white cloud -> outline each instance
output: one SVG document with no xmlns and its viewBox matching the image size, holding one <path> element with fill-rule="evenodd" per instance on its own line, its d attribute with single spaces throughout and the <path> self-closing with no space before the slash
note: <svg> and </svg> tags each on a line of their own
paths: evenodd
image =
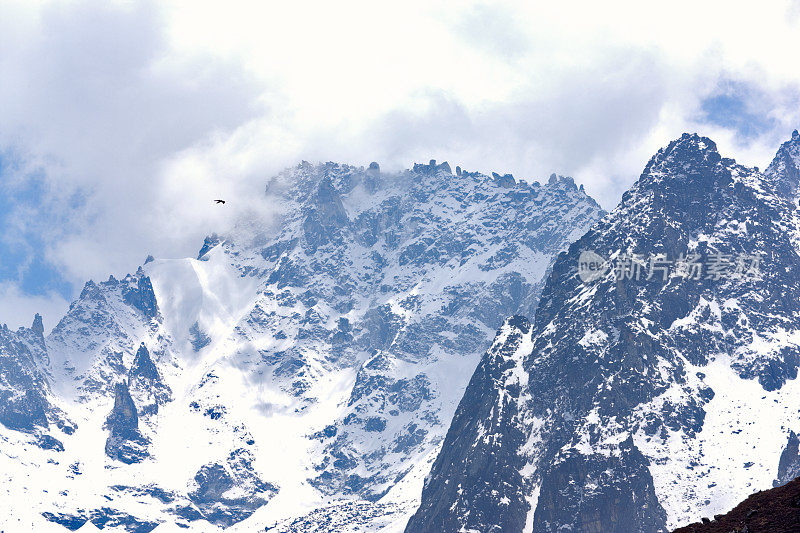
<svg viewBox="0 0 800 533">
<path fill-rule="evenodd" d="M 50 181 L 40 212 L 22 223 L 37 227 L 47 243 L 47 255 L 78 288 L 84 279 L 132 271 L 148 252 L 161 256 L 193 255 L 205 234 L 222 230 L 238 218 L 273 215 L 257 198 L 270 174 L 301 159 L 367 163 L 375 159 L 388 169 L 435 157 L 474 170 L 509 172 L 527 179 L 543 179 L 552 171 L 573 175 L 609 209 L 636 178 L 651 154 L 684 131 L 695 130 L 713 136 L 723 151 L 751 164 L 765 165 L 777 146 L 799 122 L 797 52 L 800 47 L 800 12 L 796 3 L 673 2 L 668 5 L 636 2 L 562 4 L 521 2 L 408 2 L 392 5 L 375 2 L 233 2 L 187 1 L 127 3 L 89 0 L 75 2 L 3 3 L 0 16 L 0 149 L 14 151 Z M 771 128 L 750 139 L 704 118 L 700 103 L 726 80 L 748 84 L 758 90 L 757 110 L 773 119 Z M 209 204 L 218 195 L 230 200 L 223 210 Z"/>
<path fill-rule="evenodd" d="M 0 322 L 5 324 L 12 329 L 31 326 L 36 312 L 44 317 L 45 334 L 49 333 L 59 319 L 67 310 L 69 303 L 57 293 L 52 293 L 39 296 L 33 296 L 23 293 L 14 283 L 0 283 Z"/>
</svg>

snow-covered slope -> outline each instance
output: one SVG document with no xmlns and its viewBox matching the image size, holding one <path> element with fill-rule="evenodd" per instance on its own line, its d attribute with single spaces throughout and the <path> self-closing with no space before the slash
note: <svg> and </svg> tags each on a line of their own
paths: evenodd
<svg viewBox="0 0 800 533">
<path fill-rule="evenodd" d="M 531 328 L 531 347 L 521 354 L 515 346 L 493 347 L 477 372 L 498 361 L 493 353 L 508 351 L 527 376 L 518 380 L 473 378 L 460 405 L 480 422 L 465 414 L 456 417 L 424 489 L 421 504 L 406 531 L 552 531 L 657 532 L 727 510 L 751 492 L 767 488 L 798 466 L 796 437 L 789 430 L 800 431 L 797 370 L 800 365 L 800 265 L 798 230 L 798 173 L 800 137 L 796 131 L 764 174 L 721 157 L 711 139 L 687 134 L 657 153 L 618 207 L 559 257 L 547 282 Z M 600 257 L 616 267 L 589 271 L 586 260 Z M 486 412 L 506 414 L 487 419 Z"/>
<path fill-rule="evenodd" d="M 272 526 L 274 531 L 345 531 L 357 528 L 401 530 L 418 502 L 420 489 L 471 374 L 505 316 L 534 311 L 544 279 L 556 255 L 602 216 L 599 206 L 569 179 L 553 175 L 547 185 L 521 183 L 508 175 L 483 176 L 432 162 L 398 174 L 383 174 L 375 163 L 368 168 L 334 164 L 302 164 L 270 180 L 266 191 L 282 220 L 274 228 L 245 223 L 227 235 L 208 237 L 197 259 L 152 259 L 125 279 L 89 283 L 45 341 L 40 325 L 13 334 L 14 350 L 3 347 L 3 357 L 28 370 L 6 373 L 14 398 L 38 390 L 47 414 L 25 428 L 0 427 L 0 455 L 5 501 L 28 503 L 9 512 L 7 524 L 60 524 L 73 528 L 88 522 L 106 530 L 159 531 L 179 526 L 204 531 L 250 531 Z M 41 446 L 47 431 L 58 435 L 57 445 Z"/>
</svg>

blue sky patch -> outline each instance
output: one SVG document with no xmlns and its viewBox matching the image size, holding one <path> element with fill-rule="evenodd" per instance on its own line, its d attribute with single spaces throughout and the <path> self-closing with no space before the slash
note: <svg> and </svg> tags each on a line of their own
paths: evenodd
<svg viewBox="0 0 800 533">
<path fill-rule="evenodd" d="M 21 291 L 30 295 L 45 295 L 55 292 L 68 299 L 72 296 L 73 286 L 62 276 L 57 268 L 45 258 L 46 243 L 38 230 L 43 222 L 49 223 L 54 221 L 30 220 L 35 217 L 40 219 L 47 210 L 43 208 L 46 191 L 44 176 L 36 174 L 26 174 L 19 180 L 20 169 L 16 158 L 11 153 L 3 152 L 0 156 L 0 282 L 11 282 L 18 286 Z"/>
<path fill-rule="evenodd" d="M 739 136 L 745 139 L 751 139 L 771 130 L 777 126 L 776 121 L 768 116 L 768 108 L 764 94 L 756 86 L 744 82 L 728 80 L 720 83 L 714 93 L 702 100 L 701 107 L 704 121 L 719 126 L 735 130 Z"/>
</svg>

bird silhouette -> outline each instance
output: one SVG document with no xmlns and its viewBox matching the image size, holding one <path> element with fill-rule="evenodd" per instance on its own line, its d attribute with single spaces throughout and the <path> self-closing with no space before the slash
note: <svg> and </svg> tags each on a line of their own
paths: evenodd
<svg viewBox="0 0 800 533">
<path fill-rule="evenodd" d="M 217 199 L 215 199 L 214 202 L 218 204 L 224 204 L 226 203 L 225 200 Z"/>
</svg>

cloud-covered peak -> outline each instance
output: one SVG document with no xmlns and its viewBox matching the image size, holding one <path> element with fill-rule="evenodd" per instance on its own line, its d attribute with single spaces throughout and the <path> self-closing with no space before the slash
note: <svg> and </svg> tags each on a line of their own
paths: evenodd
<svg viewBox="0 0 800 533">
<path fill-rule="evenodd" d="M 508 3 L 447 8 L 421 3 L 402 8 L 349 4 L 320 7 L 312 20 L 302 8 L 290 4 L 262 8 L 149 2 L 138 4 L 89 1 L 71 4 L 6 2 L 0 8 L 0 80 L 0 153 L 12 153 L 19 162 L 18 183 L 41 182 L 41 193 L 28 202 L 13 194 L 0 206 L 12 216 L 0 219 L 0 232 L 20 259 L 0 279 L 23 296 L 69 298 L 79 291 L 81 280 L 130 271 L 147 252 L 163 258 L 191 255 L 202 238 L 269 211 L 259 190 L 264 179 L 297 160 L 381 162 L 384 173 L 397 171 L 432 154 L 470 169 L 500 169 L 515 176 L 570 175 L 606 208 L 614 206 L 656 148 L 683 130 L 707 131 L 737 160 L 761 164 L 771 158 L 777 135 L 799 120 L 800 75 L 777 50 L 796 50 L 800 42 L 799 19 L 788 15 L 785 6 L 675 6 L 655 21 L 645 10 L 627 9 L 623 15 L 591 5 L 581 7 L 582 17 L 553 6 Z M 32 294 L 24 274 L 33 267 L 57 287 Z M 752 31 L 754 25 L 771 28 L 767 38 Z M 211 208 L 211 198 L 230 199 L 225 206 Z M 704 22 L 724 15 L 724 23 L 710 26 Z M 674 27 L 682 27 L 682 39 L 675 39 Z"/>
</svg>

